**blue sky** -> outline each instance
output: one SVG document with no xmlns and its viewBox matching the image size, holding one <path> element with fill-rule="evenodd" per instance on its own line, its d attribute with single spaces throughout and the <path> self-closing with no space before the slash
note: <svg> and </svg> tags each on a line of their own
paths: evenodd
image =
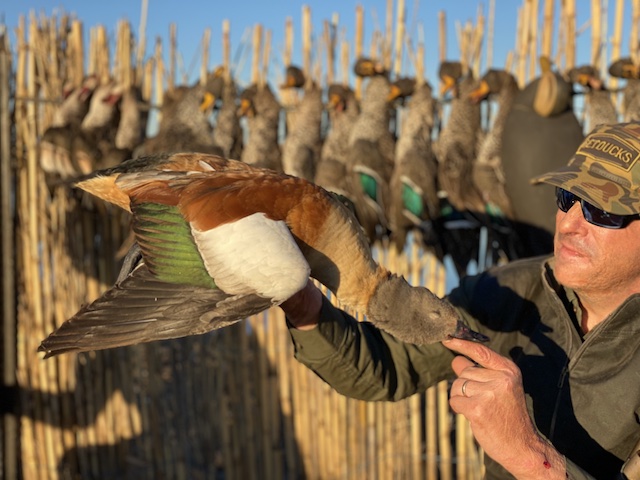
<svg viewBox="0 0 640 480">
<path fill-rule="evenodd" d="M 281 71 L 285 19 L 291 16 L 294 26 L 294 62 L 301 63 L 301 14 L 303 5 L 310 5 L 314 35 L 321 33 L 323 21 L 331 19 L 334 13 L 338 13 L 340 26 L 345 28 L 347 39 L 354 40 L 356 5 L 363 5 L 365 18 L 365 49 L 368 50 L 370 36 L 377 26 L 384 30 L 386 0 L 363 1 L 349 0 L 334 1 L 264 0 L 185 0 L 181 1 L 149 0 L 147 26 L 147 56 L 151 55 L 155 38 L 163 37 L 165 52 L 169 49 L 167 40 L 170 23 L 176 23 L 178 47 L 189 79 L 197 78 L 200 61 L 199 45 L 206 27 L 211 29 L 210 63 L 212 67 L 222 62 L 222 56 L 220 44 L 222 23 L 224 19 L 230 20 L 231 30 L 232 59 L 240 47 L 245 31 L 259 22 L 273 33 L 271 75 Z M 111 38 L 115 33 L 118 20 L 128 19 L 137 38 L 142 1 L 126 0 L 68 0 L 63 2 L 42 0 L 4 0 L 0 5 L 0 17 L 11 31 L 16 27 L 20 14 L 28 15 L 30 11 L 47 15 L 64 12 L 74 14 L 83 21 L 86 36 L 91 26 L 105 25 Z M 418 24 L 424 31 L 426 51 L 425 57 L 427 78 L 434 79 L 438 55 L 438 11 L 446 12 L 448 35 L 448 56 L 454 58 L 459 55 L 456 37 L 456 22 L 463 24 L 469 20 L 475 23 L 479 5 L 487 12 L 489 1 L 461 0 L 406 0 L 407 27 L 416 39 Z M 494 66 L 503 67 L 508 52 L 515 44 L 517 13 L 523 2 L 515 0 L 496 0 L 494 51 Z M 577 51 L 578 62 L 588 61 L 590 54 L 589 29 L 579 37 Z M 590 16 L 590 2 L 580 0 L 578 4 L 578 26 L 583 25 Z M 629 25 L 627 20 L 623 36 L 623 53 L 628 54 Z M 248 78 L 250 71 L 249 56 L 239 78 Z M 613 21 L 614 0 L 609 0 L 609 21 Z M 625 18 L 630 16 L 630 0 L 626 4 Z"/>
</svg>

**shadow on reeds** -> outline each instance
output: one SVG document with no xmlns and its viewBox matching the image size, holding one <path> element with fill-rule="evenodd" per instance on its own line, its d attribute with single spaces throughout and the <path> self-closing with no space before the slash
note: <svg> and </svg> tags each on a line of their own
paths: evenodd
<svg viewBox="0 0 640 480">
<path fill-rule="evenodd" d="M 275 384 L 256 375 L 262 369 L 275 376 L 276 372 L 246 321 L 205 335 L 101 351 L 78 354 L 62 360 L 48 359 L 42 363 L 60 361 L 59 370 L 64 371 L 63 362 L 73 361 L 75 389 L 56 392 L 24 388 L 9 391 L 3 398 L 3 409 L 12 410 L 19 416 L 33 421 L 36 429 L 41 424 L 61 430 L 59 439 L 66 438 L 57 468 L 60 478 L 222 478 L 258 478 L 278 462 L 283 472 L 301 471 L 302 466 L 293 431 L 286 427 L 294 424 L 284 418 Z M 269 407 L 264 409 L 263 402 L 269 402 Z M 54 451 L 61 447 L 49 445 Z"/>
</svg>

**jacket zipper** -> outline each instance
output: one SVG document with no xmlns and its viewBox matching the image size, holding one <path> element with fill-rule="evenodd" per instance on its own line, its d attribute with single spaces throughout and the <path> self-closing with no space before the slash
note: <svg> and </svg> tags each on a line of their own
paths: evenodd
<svg viewBox="0 0 640 480">
<path fill-rule="evenodd" d="M 549 432 L 549 441 L 553 442 L 556 421 L 562 395 L 563 389 L 567 373 L 568 373 L 569 359 L 567 359 L 563 368 L 559 379 L 557 384 L 558 392 L 557 394 L 553 412 Z"/>
</svg>

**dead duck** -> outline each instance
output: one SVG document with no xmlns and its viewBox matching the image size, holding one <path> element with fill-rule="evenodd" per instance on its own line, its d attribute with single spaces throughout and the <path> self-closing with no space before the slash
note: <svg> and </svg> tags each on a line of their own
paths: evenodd
<svg viewBox="0 0 640 480">
<path fill-rule="evenodd" d="M 63 101 L 54 112 L 51 125 L 44 132 L 40 140 L 40 152 L 39 159 L 40 165 L 47 178 L 47 182 L 52 185 L 59 181 L 68 179 L 79 174 L 88 173 L 93 169 L 93 159 L 96 153 L 89 141 L 84 136 L 80 127 L 89 109 L 89 105 L 94 92 L 98 85 L 98 80 L 96 76 L 92 75 L 85 78 L 80 86 L 74 88 L 68 81 L 63 90 Z"/>
<path fill-rule="evenodd" d="M 484 204 L 473 182 L 472 171 L 477 152 L 477 144 L 480 131 L 480 106 L 468 100 L 469 94 L 478 87 L 478 81 L 473 76 L 471 72 L 465 72 L 461 63 L 456 61 L 444 61 L 439 68 L 439 77 L 442 83 L 441 95 L 451 92 L 451 99 L 447 118 L 439 134 L 435 148 L 439 166 L 438 177 L 439 188 L 446 196 L 447 201 L 458 211 L 483 212 Z"/>
<path fill-rule="evenodd" d="M 160 112 L 161 118 L 156 135 L 146 139 L 143 144 L 134 151 L 134 157 L 144 156 L 164 152 L 180 152 L 189 151 L 222 155 L 222 149 L 213 141 L 213 128 L 201 107 L 207 93 L 206 87 L 197 83 L 190 86 L 183 85 L 166 92 Z"/>
<path fill-rule="evenodd" d="M 103 142 L 101 149 L 101 155 L 96 164 L 96 169 L 103 169 L 112 167 L 133 156 L 133 152 L 145 141 L 149 107 L 148 103 L 143 100 L 141 90 L 136 86 L 125 87 L 120 85 L 112 94 L 119 96 L 119 119 L 114 138 L 107 142 Z"/>
<path fill-rule="evenodd" d="M 611 93 L 605 86 L 597 69 L 591 65 L 585 65 L 572 68 L 568 73 L 569 80 L 575 84 L 582 86 L 585 90 L 584 93 L 586 102 L 586 115 L 587 125 L 584 131 L 590 131 L 598 125 L 603 124 L 610 124 L 617 123 L 618 119 L 618 114 L 611 98 Z"/>
<path fill-rule="evenodd" d="M 366 315 L 369 320 L 400 339 L 418 344 L 433 343 L 451 337 L 480 338 L 465 326 L 451 306 L 422 287 L 413 287 L 375 262 L 367 241 L 350 212 L 329 192 L 303 179 L 249 166 L 245 163 L 202 154 L 173 154 L 127 161 L 111 170 L 98 172 L 76 185 L 131 212 L 142 259 L 111 289 L 91 304 L 84 307 L 41 343 L 40 349 L 47 357 L 65 352 L 94 350 L 198 334 L 231 324 L 282 302 L 304 287 L 310 276 L 327 286 L 343 303 Z"/>
<path fill-rule="evenodd" d="M 395 138 L 389 129 L 390 115 L 391 85 L 386 71 L 382 70 L 370 59 L 359 59 L 354 70 L 363 75 L 372 75 L 368 79 L 360 106 L 360 113 L 353 126 L 349 140 L 349 147 L 347 172 L 350 192 L 354 201 L 358 219 L 371 242 L 386 236 L 388 232 L 389 183 L 393 169 L 395 149 Z"/>
<path fill-rule="evenodd" d="M 312 80 L 306 80 L 302 71 L 293 65 L 287 68 L 286 80 L 284 88 L 304 88 L 303 96 L 295 108 L 295 121 L 290 124 L 282 149 L 282 159 L 283 169 L 285 173 L 313 181 L 322 146 L 322 137 L 321 126 L 324 107 L 322 99 L 322 89 Z"/>
<path fill-rule="evenodd" d="M 221 150 L 223 156 L 227 158 L 240 159 L 243 145 L 243 133 L 238 113 L 237 98 L 238 94 L 235 82 L 225 67 L 219 66 L 209 76 L 203 101 L 200 107 L 202 111 L 207 112 L 213 109 L 215 113 L 215 124 L 213 132 L 213 141 Z"/>
<path fill-rule="evenodd" d="M 133 150 L 118 149 L 115 144 L 115 139 L 120 129 L 119 143 L 123 141 L 124 129 L 131 125 L 127 122 L 121 123 L 122 112 L 121 105 L 125 89 L 123 85 L 115 81 L 111 80 L 96 88 L 91 100 L 89 110 L 82 122 L 80 129 L 83 136 L 94 148 L 94 153 L 91 170 L 106 168 L 114 165 L 130 157 Z M 141 143 L 142 138 L 138 135 L 138 143 L 134 147 Z M 78 175 L 88 173 L 78 171 Z M 139 129 L 136 134 L 140 135 Z"/>
<path fill-rule="evenodd" d="M 329 119 L 329 129 L 323 143 L 319 162 L 316 168 L 315 183 L 328 190 L 339 194 L 350 199 L 349 187 L 347 183 L 348 143 L 351 132 L 359 113 L 359 105 L 355 97 L 355 93 L 350 87 L 340 84 L 331 84 L 328 89 L 328 101 L 326 107 Z"/>
<path fill-rule="evenodd" d="M 505 189 L 505 178 L 501 155 L 502 147 L 502 137 L 505 123 L 519 89 L 516 79 L 512 74 L 504 70 L 491 69 L 482 77 L 478 88 L 470 93 L 469 98 L 476 103 L 493 97 L 497 105 L 497 112 L 488 131 L 482 138 L 479 144 L 477 157 L 473 165 L 473 181 L 486 205 L 488 214 L 511 219 L 513 215 L 510 199 Z"/>
<path fill-rule="evenodd" d="M 248 136 L 241 155 L 241 161 L 253 166 L 271 169 L 279 172 L 283 171 L 280 146 L 278 140 L 281 107 L 268 84 L 253 84 L 241 93 L 240 100 L 239 115 L 247 118 Z"/>
<path fill-rule="evenodd" d="M 609 67 L 609 74 L 617 78 L 626 79 L 626 84 L 623 90 L 623 122 L 640 121 L 640 66 L 636 65 L 630 57 L 615 60 Z"/>
<path fill-rule="evenodd" d="M 98 78 L 94 75 L 90 75 L 83 79 L 82 84 L 76 88 L 68 81 L 63 88 L 63 101 L 55 111 L 52 119 L 51 127 L 79 127 L 83 119 L 89 110 L 89 106 L 92 95 L 99 83 Z"/>
<path fill-rule="evenodd" d="M 396 144 L 395 161 L 390 183 L 390 200 L 389 217 L 391 237 L 397 250 L 403 251 L 408 231 L 425 232 L 425 226 L 439 215 L 439 202 L 437 192 L 437 162 L 432 147 L 432 134 L 436 120 L 436 105 L 431 85 L 423 81 L 417 86 L 415 79 L 399 79 L 393 83 L 391 95 L 406 99 L 406 112 L 403 118 L 398 139 Z"/>
</svg>

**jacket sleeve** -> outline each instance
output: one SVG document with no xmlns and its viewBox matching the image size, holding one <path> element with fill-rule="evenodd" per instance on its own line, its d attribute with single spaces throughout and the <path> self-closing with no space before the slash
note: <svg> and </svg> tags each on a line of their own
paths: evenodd
<svg viewBox="0 0 640 480">
<path fill-rule="evenodd" d="M 302 331 L 290 326 L 290 332 L 294 346 L 296 359 L 308 367 L 341 394 L 353 398 L 370 401 L 396 401 L 422 391 L 441 380 L 454 377 L 450 364 L 454 354 L 439 343 L 423 346 L 418 346 L 404 343 L 381 331 L 368 322 L 359 322 L 345 312 L 334 306 L 324 296 L 320 323 L 313 330 Z"/>
<path fill-rule="evenodd" d="M 566 459 L 566 478 L 570 480 L 596 480 L 594 477 L 587 473 L 575 464 L 568 459 Z"/>
</svg>

